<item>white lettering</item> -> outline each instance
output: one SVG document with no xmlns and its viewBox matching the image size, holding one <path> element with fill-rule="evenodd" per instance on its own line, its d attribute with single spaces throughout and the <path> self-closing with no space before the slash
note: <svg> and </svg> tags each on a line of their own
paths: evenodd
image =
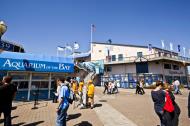
<svg viewBox="0 0 190 126">
<path fill-rule="evenodd" d="M 70 66 L 67 66 L 63 64 L 59 64 L 59 70 L 69 70 L 70 68 Z"/>
</svg>

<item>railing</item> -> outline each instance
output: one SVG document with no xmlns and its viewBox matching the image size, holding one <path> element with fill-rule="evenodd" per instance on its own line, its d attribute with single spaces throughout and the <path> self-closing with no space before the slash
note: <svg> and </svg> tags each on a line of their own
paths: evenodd
<svg viewBox="0 0 190 126">
<path fill-rule="evenodd" d="M 117 58 L 111 59 L 111 56 L 106 58 L 104 61 L 104 64 L 108 64 L 112 63 L 110 64 L 119 63 L 124 63 L 129 62 L 127 63 L 133 62 L 148 61 L 156 60 L 161 59 L 165 59 L 174 60 L 182 62 L 186 62 L 190 63 L 190 58 L 181 56 L 175 55 L 168 53 L 160 52 L 162 53 L 157 53 L 148 55 L 144 55 L 141 57 L 133 56 L 129 57 Z"/>
</svg>

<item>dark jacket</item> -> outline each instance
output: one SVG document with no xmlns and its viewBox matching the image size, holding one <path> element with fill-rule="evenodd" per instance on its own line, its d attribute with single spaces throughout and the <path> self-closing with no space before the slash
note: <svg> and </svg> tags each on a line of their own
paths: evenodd
<svg viewBox="0 0 190 126">
<path fill-rule="evenodd" d="M 162 90 L 158 90 L 160 91 L 151 91 L 152 101 L 153 99 L 155 112 L 158 112 L 163 111 L 163 107 L 165 103 L 165 92 Z"/>
<path fill-rule="evenodd" d="M 15 92 L 16 94 L 17 88 L 15 85 L 11 84 L 7 84 L 5 85 L 1 85 L 0 88 L 0 102 L 1 100 L 0 104 L 0 108 L 5 108 L 6 106 L 7 109 L 11 109 L 12 105 L 12 102 Z"/>
<path fill-rule="evenodd" d="M 188 116 L 190 119 L 190 93 L 189 91 L 188 102 Z"/>
</svg>

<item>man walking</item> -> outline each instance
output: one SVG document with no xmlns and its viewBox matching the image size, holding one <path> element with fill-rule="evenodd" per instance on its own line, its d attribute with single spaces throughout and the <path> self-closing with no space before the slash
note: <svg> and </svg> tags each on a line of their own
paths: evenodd
<svg viewBox="0 0 190 126">
<path fill-rule="evenodd" d="M 188 117 L 190 120 L 190 93 L 189 91 L 188 102 Z"/>
<path fill-rule="evenodd" d="M 66 126 L 66 121 L 67 111 L 69 107 L 69 103 L 68 101 L 69 95 L 70 95 L 68 86 L 66 85 L 65 80 L 64 78 L 59 78 L 61 79 L 57 79 L 57 83 L 61 85 L 61 87 L 58 100 L 59 100 L 59 102 L 58 106 L 56 110 L 57 114 L 56 126 Z"/>
<path fill-rule="evenodd" d="M 3 113 L 4 115 L 4 126 L 9 126 L 13 125 L 11 123 L 11 116 L 12 102 L 16 94 L 17 88 L 15 85 L 11 84 L 12 78 L 11 76 L 6 76 L 3 78 L 2 85 L 0 87 L 0 113 Z"/>
</svg>

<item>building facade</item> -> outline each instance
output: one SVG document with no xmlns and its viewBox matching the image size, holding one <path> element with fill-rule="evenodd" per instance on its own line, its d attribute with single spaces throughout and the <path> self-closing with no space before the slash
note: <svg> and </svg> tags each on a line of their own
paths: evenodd
<svg viewBox="0 0 190 126">
<path fill-rule="evenodd" d="M 1 48 L 0 57 L 0 78 L 2 81 L 2 77 L 6 75 L 9 75 L 13 77 L 13 81 L 12 79 L 13 84 L 17 85 L 18 89 L 16 96 L 16 100 L 33 100 L 37 93 L 38 93 L 38 98 L 41 99 L 49 99 L 53 94 L 53 90 L 56 86 L 55 79 L 59 77 L 66 77 L 69 73 L 69 77 L 74 71 L 74 63 L 72 58 L 66 57 L 60 57 L 41 55 L 37 55 L 26 53 L 21 53 L 19 52 L 24 52 L 24 50 L 20 45 L 20 49 L 16 51 L 11 49 L 13 49 L 18 45 L 15 45 L 11 43 L 14 48 Z M 8 44 L 8 41 L 5 42 Z"/>
<path fill-rule="evenodd" d="M 91 61 L 102 60 L 103 60 L 104 64 L 104 74 L 102 77 L 102 82 L 108 80 L 117 80 L 119 84 L 120 87 L 124 87 L 126 88 L 131 87 L 135 87 L 137 79 L 138 80 L 144 79 L 143 80 L 145 81 L 146 85 L 149 85 L 154 83 L 158 80 L 162 80 L 171 83 L 175 79 L 179 79 L 182 84 L 187 85 L 188 83 L 188 73 L 187 68 L 190 64 L 190 59 L 186 57 L 179 56 L 179 54 L 175 52 L 173 52 L 155 47 L 148 48 L 147 46 L 128 45 L 124 44 L 117 44 L 107 43 L 93 42 L 91 46 Z"/>
</svg>

